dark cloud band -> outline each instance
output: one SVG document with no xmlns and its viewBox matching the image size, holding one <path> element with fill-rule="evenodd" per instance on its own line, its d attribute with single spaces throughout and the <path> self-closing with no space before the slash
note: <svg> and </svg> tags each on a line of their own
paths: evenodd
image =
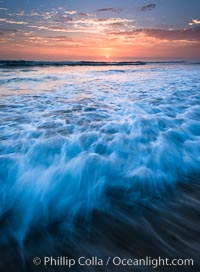
<svg viewBox="0 0 200 272">
<path fill-rule="evenodd" d="M 138 11 L 142 11 L 143 12 L 152 10 L 152 9 L 156 8 L 156 4 L 152 3 L 147 5 L 146 5 L 138 8 Z"/>
</svg>

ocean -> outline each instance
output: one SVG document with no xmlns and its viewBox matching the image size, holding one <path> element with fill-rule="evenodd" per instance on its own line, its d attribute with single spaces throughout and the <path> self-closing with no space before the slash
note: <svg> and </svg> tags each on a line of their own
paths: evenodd
<svg viewBox="0 0 200 272">
<path fill-rule="evenodd" d="M 0 271 L 55 271 L 55 267 L 51 266 L 42 270 L 32 264 L 33 257 L 56 256 L 65 256 L 76 259 L 81 256 L 103 258 L 119 256 L 126 258 L 144 258 L 148 255 L 152 258 L 191 258 L 195 261 L 193 267 L 170 266 L 170 271 L 198 271 L 200 251 L 200 104 L 200 63 L 184 62 L 123 62 L 119 63 L 69 62 L 48 62 L 0 61 L 0 228 Z M 70 271 L 157 271 L 152 266 L 138 267 L 114 265 L 112 263 L 108 266 L 76 266 Z M 58 266 L 56 271 L 68 271 L 65 267 Z M 168 271 L 163 267 L 159 267 L 158 271 Z"/>
</svg>

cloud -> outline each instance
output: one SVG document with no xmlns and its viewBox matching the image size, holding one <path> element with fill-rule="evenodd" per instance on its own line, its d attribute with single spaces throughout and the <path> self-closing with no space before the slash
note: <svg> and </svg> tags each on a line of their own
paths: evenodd
<svg viewBox="0 0 200 272">
<path fill-rule="evenodd" d="M 13 16 L 11 17 L 16 16 L 22 17 L 20 16 L 26 16 L 25 11 L 21 10 L 23 11 L 21 11 L 14 13 L 7 13 L 8 16 Z"/>
<path fill-rule="evenodd" d="M 57 12 L 55 11 L 51 11 L 49 12 L 45 12 L 41 14 L 42 18 L 46 20 L 51 19 L 56 17 Z"/>
<path fill-rule="evenodd" d="M 33 44 L 44 45 L 44 44 L 50 46 L 58 46 L 60 44 L 72 42 L 74 40 L 70 37 L 66 36 L 42 36 L 34 35 L 30 35 L 27 41 Z"/>
<path fill-rule="evenodd" d="M 200 24 L 200 19 L 194 19 L 188 24 L 191 25 L 196 25 Z"/>
<path fill-rule="evenodd" d="M 52 22 L 48 25 L 44 24 L 36 25 L 30 25 L 29 27 L 35 28 L 39 30 L 47 30 L 57 32 L 64 32 L 77 33 L 75 32 L 84 33 L 95 33 L 104 34 L 108 32 L 109 31 L 129 31 L 133 30 L 135 21 L 130 19 L 118 18 L 103 18 L 77 17 L 73 18 L 71 17 L 63 18 L 62 14 L 61 17 L 57 18 Z"/>
<path fill-rule="evenodd" d="M 40 25 L 39 26 L 35 25 L 31 25 L 28 27 L 32 28 L 36 28 L 38 30 L 47 30 L 57 32 L 67 32 L 67 29 L 62 27 L 51 26 L 50 28 L 50 26 L 46 26 Z"/>
<path fill-rule="evenodd" d="M 36 16 L 40 16 L 41 14 L 37 12 L 33 11 L 28 15 L 31 16 L 35 17 Z"/>
<path fill-rule="evenodd" d="M 25 11 L 24 12 L 23 10 L 14 14 L 17 16 L 24 16 L 25 15 Z"/>
<path fill-rule="evenodd" d="M 38 30 L 45 30 L 55 32 L 73 33 L 98 33 L 98 30 L 94 29 L 87 29 L 83 27 L 75 28 L 71 29 L 73 28 L 62 27 L 56 26 L 45 26 L 41 25 L 37 26 L 36 25 L 32 25 L 28 27 L 34 28 Z"/>
<path fill-rule="evenodd" d="M 177 30 L 159 29 L 136 29 L 132 31 L 124 31 L 126 32 L 121 31 L 117 32 L 112 32 L 108 34 L 123 36 L 130 38 L 136 37 L 141 34 L 147 37 L 150 37 L 162 40 L 173 41 L 193 41 L 200 42 L 200 29 L 198 26 L 197 28 L 181 29 Z"/>
<path fill-rule="evenodd" d="M 5 8 L 2 7 L 1 9 L 0 7 L 0 11 L 7 11 L 9 9 Z"/>
<path fill-rule="evenodd" d="M 13 42 L 15 39 L 16 41 L 16 37 L 22 33 L 24 33 L 20 30 L 14 29 L 1 29 L 0 34 L 0 42 L 1 44 Z"/>
<path fill-rule="evenodd" d="M 77 11 L 73 10 L 69 10 L 64 12 L 66 14 L 73 15 L 77 13 Z"/>
<path fill-rule="evenodd" d="M 95 15 L 93 13 L 89 13 L 81 12 L 80 11 L 79 16 L 86 17 L 90 17 Z"/>
<path fill-rule="evenodd" d="M 74 21 L 74 18 L 67 16 L 69 15 L 63 14 L 65 15 L 60 15 L 56 17 L 53 21 L 55 22 L 62 23 L 66 23 Z"/>
<path fill-rule="evenodd" d="M 147 11 L 154 10 L 152 9 L 156 8 L 156 4 L 152 3 L 151 4 L 145 5 L 141 7 L 140 7 L 136 10 L 144 12 Z"/>
<path fill-rule="evenodd" d="M 14 33 L 14 34 L 20 32 L 22 32 L 16 29 L 1 29 L 0 34 L 0 36 L 7 36 Z"/>
<path fill-rule="evenodd" d="M 94 11 L 96 12 L 120 12 L 124 9 L 120 8 L 101 8 L 103 9 L 98 9 Z"/>
<path fill-rule="evenodd" d="M 2 22 L 10 24 L 26 25 L 29 23 L 22 21 L 20 21 L 11 20 L 4 18 L 0 18 L 0 22 Z"/>
<path fill-rule="evenodd" d="M 157 38 L 162 39 L 171 40 L 183 40 L 196 41 L 200 41 L 200 28 L 195 28 L 197 29 L 190 29 L 176 30 L 172 30 L 154 29 L 149 29 L 151 30 L 146 29 L 144 32 L 146 35 Z"/>
<path fill-rule="evenodd" d="M 43 19 L 47 21 L 50 20 L 56 20 L 60 18 L 60 19 L 64 18 L 68 18 L 70 16 L 68 15 L 73 15 L 77 14 L 77 11 L 73 10 L 64 10 L 64 8 L 58 8 L 58 10 L 54 9 L 47 11 L 44 12 L 32 11 L 28 14 L 26 14 L 26 16 L 35 17 L 41 17 L 41 19 Z"/>
<path fill-rule="evenodd" d="M 8 33 L 12 33 L 15 32 L 13 33 L 21 32 L 21 30 L 13 29 L 1 29 L 1 33 L 2 32 L 6 33 L 4 34 Z"/>
</svg>

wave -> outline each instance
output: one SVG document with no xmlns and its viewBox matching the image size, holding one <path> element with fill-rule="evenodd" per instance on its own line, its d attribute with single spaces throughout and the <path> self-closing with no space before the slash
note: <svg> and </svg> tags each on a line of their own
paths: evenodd
<svg viewBox="0 0 200 272">
<path fill-rule="evenodd" d="M 57 67 L 64 66 L 127 66 L 132 65 L 132 66 L 152 64 L 196 64 L 196 65 L 200 64 L 200 62 L 192 61 L 116 61 L 112 62 L 98 61 L 39 61 L 19 60 L 0 60 L 0 68 L 5 68 L 30 67 L 57 66 Z"/>
<path fill-rule="evenodd" d="M 74 62 L 72 61 L 34 61 L 14 60 L 3 60 L 1 61 L 0 62 L 0 68 L 25 67 L 44 66 L 59 66 L 57 67 L 64 66 L 118 66 L 137 65 L 144 65 L 147 63 L 142 61 L 128 62 L 109 62 L 81 61 Z"/>
<path fill-rule="evenodd" d="M 124 73 L 128 67 L 119 70 L 102 69 L 101 73 L 96 73 L 96 69 L 74 69 L 73 73 L 62 69 L 48 69 L 48 76 L 43 74 L 43 69 L 37 69 L 37 78 L 56 79 L 56 84 L 52 84 L 52 80 L 47 80 L 46 85 L 31 83 L 31 76 L 27 77 L 20 71 L 21 79 L 14 84 L 19 72 L 5 74 L 13 83 L 3 86 L 6 92 L 18 88 L 35 88 L 33 93 L 28 95 L 20 94 L 2 97 L 0 105 L 0 119 L 1 123 L 0 146 L 0 235 L 0 250 L 4 249 L 5 255 L 0 262 L 9 261 L 2 271 L 36 271 L 32 269 L 15 269 L 13 258 L 14 252 L 24 265 L 34 256 L 53 255 L 77 256 L 84 253 L 101 255 L 112 254 L 127 256 L 150 256 L 157 254 L 166 257 L 192 257 L 199 264 L 199 248 L 195 239 L 199 236 L 199 186 L 200 175 L 199 166 L 200 154 L 199 67 L 173 66 L 169 68 L 152 70 L 138 67 L 134 73 Z M 112 75 L 106 77 L 107 70 Z M 100 271 L 107 271 L 105 267 Z"/>
<path fill-rule="evenodd" d="M 192 64 L 199 65 L 200 63 L 200 62 L 184 61 L 116 61 L 112 62 L 98 61 L 39 61 L 19 60 L 0 60 L 0 68 L 10 68 L 37 67 L 44 67 L 53 66 L 57 67 L 68 66 L 136 66 L 152 64 L 185 64 L 183 65 Z M 26 69 L 25 72 L 27 71 Z"/>
<path fill-rule="evenodd" d="M 41 76 L 36 78 L 32 77 L 15 77 L 7 79 L 0 79 L 0 84 L 4 84 L 22 82 L 22 83 L 29 82 L 36 82 L 40 83 L 42 81 L 46 80 L 50 81 L 54 81 L 58 79 L 57 77 L 53 76 Z M 24 72 L 26 72 L 25 70 Z"/>
</svg>

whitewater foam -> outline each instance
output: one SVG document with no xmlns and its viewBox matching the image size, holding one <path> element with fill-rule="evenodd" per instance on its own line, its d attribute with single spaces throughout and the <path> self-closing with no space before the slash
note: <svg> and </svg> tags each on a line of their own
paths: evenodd
<svg viewBox="0 0 200 272">
<path fill-rule="evenodd" d="M 180 64 L 168 65 L 151 64 L 143 66 L 115 66 L 116 71 L 111 67 L 34 67 L 27 78 L 27 71 L 21 70 L 14 70 L 10 73 L 2 73 L 0 91 L 1 95 L 0 114 L 1 135 L 0 152 L 0 181 L 1 185 L 0 194 L 1 200 L 0 215 L 2 219 L 8 212 L 12 223 L 5 233 L 7 238 L 13 236 L 22 246 L 30 231 L 40 222 L 47 225 L 53 221 L 60 220 L 60 230 L 72 229 L 76 216 L 82 214 L 85 221 L 90 220 L 93 210 L 103 211 L 109 214 L 115 213 L 110 203 L 110 199 L 116 194 L 118 201 L 134 206 L 135 201 L 150 202 L 155 197 L 162 198 L 168 190 L 175 188 L 177 183 L 190 182 L 191 176 L 199 176 L 200 139 L 199 135 L 200 127 L 199 93 L 200 89 L 199 76 L 199 66 L 190 65 L 188 74 L 188 66 Z"/>
</svg>

